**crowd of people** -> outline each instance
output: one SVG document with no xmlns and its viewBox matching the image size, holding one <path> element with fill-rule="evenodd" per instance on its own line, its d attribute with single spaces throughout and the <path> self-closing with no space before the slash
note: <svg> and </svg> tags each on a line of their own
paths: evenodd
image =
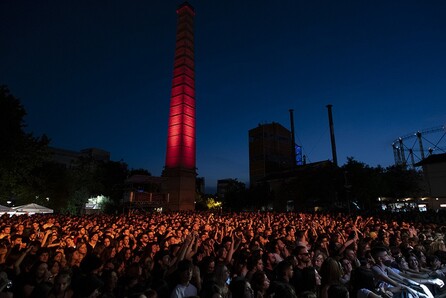
<svg viewBox="0 0 446 298">
<path fill-rule="evenodd" d="M 446 218 L 442 213 L 384 214 L 367 216 L 327 213 L 300 213 L 246 212 L 234 213 L 190 212 L 164 213 L 135 211 L 128 214 L 112 216 L 99 214 L 79 216 L 53 215 L 23 215 L 10 217 L 6 214 L 0 218 L 0 297 L 161 297 L 202 297 L 206 298 L 275 297 L 329 298 L 334 297 L 446 297 L 444 284 L 446 272 L 446 247 L 444 241 Z"/>
</svg>

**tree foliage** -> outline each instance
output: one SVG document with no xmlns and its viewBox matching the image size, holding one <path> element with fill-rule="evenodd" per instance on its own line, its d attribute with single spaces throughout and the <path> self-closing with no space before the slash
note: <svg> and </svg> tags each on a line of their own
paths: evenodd
<svg viewBox="0 0 446 298">
<path fill-rule="evenodd" d="M 240 210 L 248 206 L 253 205 L 248 200 L 248 198 L 245 183 L 241 182 L 236 179 L 232 179 L 228 181 L 228 184 L 224 195 L 223 202 L 223 208 L 233 210 Z"/>
<path fill-rule="evenodd" d="M 7 87 L 2 85 L 0 88 L 0 202 L 4 204 L 9 200 L 13 200 L 17 204 L 27 201 L 36 196 L 33 185 L 40 183 L 39 178 L 35 176 L 33 172 L 44 163 L 49 154 L 48 147 L 49 139 L 44 135 L 40 137 L 34 137 L 32 133 L 25 132 L 25 123 L 24 119 L 26 112 L 19 99 L 12 95 Z"/>
</svg>

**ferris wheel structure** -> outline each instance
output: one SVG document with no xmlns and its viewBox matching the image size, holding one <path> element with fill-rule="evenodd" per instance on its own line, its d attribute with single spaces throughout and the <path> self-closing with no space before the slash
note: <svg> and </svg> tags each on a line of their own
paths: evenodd
<svg viewBox="0 0 446 298">
<path fill-rule="evenodd" d="M 415 168 L 419 162 L 431 155 L 436 154 L 446 153 L 446 125 L 436 127 L 417 131 L 398 138 L 392 142 L 392 147 L 395 161 L 395 165 L 411 166 L 411 167 Z"/>
</svg>

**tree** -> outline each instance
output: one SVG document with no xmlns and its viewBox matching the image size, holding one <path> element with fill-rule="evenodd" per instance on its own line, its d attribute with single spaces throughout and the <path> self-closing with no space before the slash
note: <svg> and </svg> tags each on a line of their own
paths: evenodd
<svg viewBox="0 0 446 298">
<path fill-rule="evenodd" d="M 30 202 L 36 195 L 32 186 L 40 181 L 33 175 L 33 171 L 43 164 L 49 154 L 48 147 L 49 139 L 44 135 L 40 137 L 34 137 L 32 133 L 28 133 L 24 131 L 25 125 L 24 119 L 26 112 L 19 99 L 12 95 L 6 86 L 0 85 L 0 202 L 4 204 L 9 200 L 14 200 L 16 204 L 20 204 Z"/>
<path fill-rule="evenodd" d="M 385 186 L 382 196 L 385 196 L 394 198 L 417 197 L 423 195 L 424 190 L 423 183 L 423 178 L 421 173 L 413 169 L 408 169 L 404 166 L 400 165 L 395 165 L 393 166 L 387 167 L 384 176 Z"/>
<path fill-rule="evenodd" d="M 223 201 L 223 208 L 234 210 L 240 210 L 244 208 L 248 207 L 249 203 L 247 200 L 247 193 L 246 188 L 244 183 L 239 181 L 236 179 L 231 179 L 228 183 L 224 196 Z"/>
<path fill-rule="evenodd" d="M 109 198 L 109 200 L 106 205 L 106 211 L 109 213 L 116 211 L 120 204 L 123 197 L 124 190 L 125 186 L 125 181 L 128 175 L 127 165 L 123 162 L 107 161 L 109 162 L 102 162 L 97 166 L 95 175 L 97 180 L 102 184 L 103 188 L 103 195 Z"/>
<path fill-rule="evenodd" d="M 344 190 L 342 193 L 344 198 L 348 200 L 347 205 L 352 201 L 358 201 L 361 206 L 367 209 L 372 207 L 372 204 L 380 194 L 382 183 L 381 181 L 382 177 L 382 167 L 374 168 L 362 162 L 357 161 L 352 157 L 347 157 L 347 163 L 342 166 L 342 169 L 344 177 Z"/>
<path fill-rule="evenodd" d="M 361 162 L 356 161 L 351 157 L 349 157 L 346 164 L 341 167 L 344 172 L 346 191 L 344 195 L 349 197 L 350 200 L 357 200 L 365 209 L 369 209 L 373 207 L 373 203 L 379 197 L 403 198 L 406 197 L 420 197 L 423 193 L 423 180 L 420 172 L 398 165 L 388 167 L 385 169 L 379 166 L 375 168 L 369 166 Z"/>
<path fill-rule="evenodd" d="M 134 169 L 130 170 L 129 176 L 136 175 L 143 175 L 152 176 L 150 172 L 148 170 L 141 168 L 137 168 L 139 169 Z"/>
<path fill-rule="evenodd" d="M 33 187 L 36 194 L 36 198 L 35 203 L 43 205 L 56 211 L 56 212 L 66 207 L 67 203 L 67 199 L 70 195 L 69 190 L 70 190 L 71 180 L 70 170 L 63 165 L 51 161 L 47 161 L 40 167 L 34 170 L 33 174 L 38 182 Z"/>
</svg>

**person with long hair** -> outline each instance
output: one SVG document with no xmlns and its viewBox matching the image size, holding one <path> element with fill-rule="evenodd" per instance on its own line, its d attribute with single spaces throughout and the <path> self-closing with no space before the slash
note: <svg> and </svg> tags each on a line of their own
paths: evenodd
<svg viewBox="0 0 446 298">
<path fill-rule="evenodd" d="M 251 286 L 250 282 L 246 280 L 247 279 L 242 277 L 238 277 L 233 280 L 232 281 L 229 286 L 232 296 L 232 297 L 245 298 L 255 298 L 254 293 L 254 291 Z"/>
<path fill-rule="evenodd" d="M 327 255 L 323 252 L 319 250 L 316 250 L 313 255 L 312 262 L 314 268 L 319 271 L 323 262 L 324 262 L 327 257 Z"/>
<path fill-rule="evenodd" d="M 219 295 L 218 297 L 227 298 L 233 297 L 228 285 L 230 282 L 230 272 L 227 266 L 222 263 L 218 263 L 215 267 L 215 269 L 210 280 L 203 284 L 203 287 L 201 297 L 207 298 L 216 297 L 215 295 Z"/>
<path fill-rule="evenodd" d="M 321 293 L 320 298 L 328 298 L 328 291 L 329 287 L 333 285 L 337 285 L 341 284 L 341 280 L 343 273 L 341 266 L 337 260 L 329 256 L 324 262 L 321 267 L 320 273 L 321 277 Z"/>
<path fill-rule="evenodd" d="M 48 296 L 48 298 L 69 298 L 73 297 L 73 291 L 70 286 L 71 284 L 71 277 L 69 273 L 67 272 L 63 272 L 56 276 L 54 283 L 54 285 L 50 292 Z"/>
<path fill-rule="evenodd" d="M 270 281 L 264 271 L 256 271 L 253 275 L 251 280 L 251 284 L 252 288 L 254 291 L 254 297 L 257 298 L 262 298 L 267 297 L 267 291 L 270 285 Z"/>
</svg>

